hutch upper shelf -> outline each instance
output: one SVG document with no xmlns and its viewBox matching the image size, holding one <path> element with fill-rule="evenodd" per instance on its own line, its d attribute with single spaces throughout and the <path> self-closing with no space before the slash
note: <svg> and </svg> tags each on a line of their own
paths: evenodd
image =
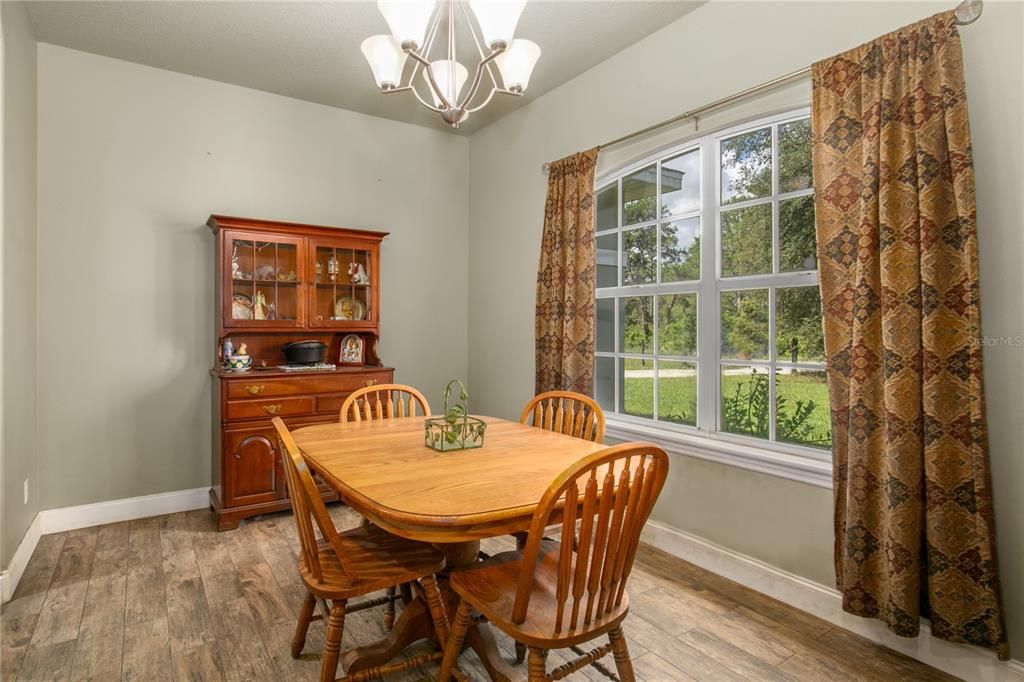
<svg viewBox="0 0 1024 682">
<path fill-rule="evenodd" d="M 304 225 L 213 215 L 207 223 L 221 241 L 221 257 L 218 267 L 221 336 L 232 330 L 259 331 L 302 329 L 379 331 L 379 244 L 388 233 Z"/>
</svg>

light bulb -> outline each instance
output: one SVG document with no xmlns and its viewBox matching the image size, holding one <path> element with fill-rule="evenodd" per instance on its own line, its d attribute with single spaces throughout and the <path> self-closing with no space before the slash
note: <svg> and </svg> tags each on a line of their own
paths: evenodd
<svg viewBox="0 0 1024 682">
<path fill-rule="evenodd" d="M 512 42 L 517 24 L 525 6 L 527 0 L 470 0 L 469 4 L 477 20 L 484 38 L 485 44 L 494 49 L 500 46 L 508 46 Z"/>
<path fill-rule="evenodd" d="M 383 34 L 367 38 L 361 45 L 361 50 L 369 64 L 378 87 L 386 90 L 396 88 L 400 82 L 407 55 L 401 49 L 392 36 Z"/>
<path fill-rule="evenodd" d="M 508 49 L 494 58 L 501 75 L 505 88 L 514 92 L 522 92 L 527 88 L 532 72 L 541 54 L 541 48 L 534 42 L 523 39 L 517 39 L 512 41 Z"/>
<path fill-rule="evenodd" d="M 427 28 L 436 4 L 436 0 L 378 0 L 377 6 L 387 23 L 396 42 L 403 48 L 408 44 L 415 49 L 423 47 Z"/>
<path fill-rule="evenodd" d="M 448 60 L 439 60 L 431 63 L 429 68 L 433 75 L 439 89 L 444 95 L 451 107 L 457 107 L 458 96 L 468 76 L 468 71 L 462 64 Z M 434 88 L 430 86 L 430 92 L 436 107 L 443 107 L 444 105 Z M 422 75 L 429 85 L 430 79 L 425 69 Z M 454 64 L 454 85 L 452 81 L 451 65 Z"/>
</svg>

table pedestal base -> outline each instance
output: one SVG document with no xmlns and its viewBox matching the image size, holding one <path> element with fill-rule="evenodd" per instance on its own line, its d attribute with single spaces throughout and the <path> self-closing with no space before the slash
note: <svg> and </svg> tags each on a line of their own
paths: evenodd
<svg viewBox="0 0 1024 682">
<path fill-rule="evenodd" d="M 349 675 L 386 663 L 411 644 L 422 639 L 435 639 L 433 623 L 424 597 L 420 594 L 406 605 L 388 636 L 382 641 L 347 652 L 342 658 L 342 664 Z M 514 671 L 502 658 L 489 625 L 485 622 L 475 622 L 468 630 L 465 641 L 468 647 L 474 650 L 494 682 L 508 682 L 516 676 Z M 480 541 L 436 545 L 446 556 L 447 566 L 444 572 L 437 576 L 445 601 L 450 623 L 459 598 L 448 588 L 448 573 L 452 570 L 466 567 L 476 562 L 479 552 Z"/>
</svg>

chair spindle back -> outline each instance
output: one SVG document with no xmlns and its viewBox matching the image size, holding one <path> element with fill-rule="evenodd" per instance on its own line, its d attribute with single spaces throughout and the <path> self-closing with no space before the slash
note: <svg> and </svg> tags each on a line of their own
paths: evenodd
<svg viewBox="0 0 1024 682">
<path fill-rule="evenodd" d="M 556 595 L 557 608 L 555 626 L 556 632 L 575 629 L 582 623 L 588 624 L 621 603 L 634 560 L 642 529 L 664 485 L 668 469 L 668 458 L 666 452 L 652 443 L 625 443 L 608 448 L 580 460 L 558 476 L 545 493 L 535 512 L 524 551 L 523 566 L 527 567 L 520 576 L 512 614 L 513 623 L 522 623 L 526 617 L 544 531 L 559 504 L 563 504 Z M 572 537 L 578 532 L 577 548 L 574 552 Z"/>
<path fill-rule="evenodd" d="M 416 416 L 417 405 L 423 417 L 431 415 L 429 404 L 421 392 L 410 386 L 398 384 L 382 384 L 365 387 L 357 390 L 345 399 L 340 410 L 340 422 L 345 423 Z"/>
<path fill-rule="evenodd" d="M 331 544 L 346 574 L 353 575 L 336 529 L 327 509 L 320 496 L 318 489 L 295 441 L 280 417 L 275 417 L 272 422 L 278 434 L 281 457 L 286 471 L 287 483 L 304 561 L 308 569 L 318 581 L 323 581 L 323 573 L 320 561 L 314 522 L 319 529 L 322 537 Z"/>
<path fill-rule="evenodd" d="M 601 407 L 591 398 L 583 394 L 566 391 L 548 391 L 534 397 L 528 404 L 521 415 L 520 422 L 547 430 L 600 443 L 604 438 L 605 420 Z"/>
</svg>

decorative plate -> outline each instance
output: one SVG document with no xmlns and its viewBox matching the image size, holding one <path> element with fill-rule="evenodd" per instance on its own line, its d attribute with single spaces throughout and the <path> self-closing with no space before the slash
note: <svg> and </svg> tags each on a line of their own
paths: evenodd
<svg viewBox="0 0 1024 682">
<path fill-rule="evenodd" d="M 253 319 L 252 299 L 247 294 L 235 293 L 232 298 L 232 319 L 241 320 L 249 320 Z"/>
<path fill-rule="evenodd" d="M 365 319 L 366 312 L 364 304 L 358 300 L 347 296 L 337 299 L 335 306 L 335 320 L 352 320 L 357 321 Z"/>
</svg>

